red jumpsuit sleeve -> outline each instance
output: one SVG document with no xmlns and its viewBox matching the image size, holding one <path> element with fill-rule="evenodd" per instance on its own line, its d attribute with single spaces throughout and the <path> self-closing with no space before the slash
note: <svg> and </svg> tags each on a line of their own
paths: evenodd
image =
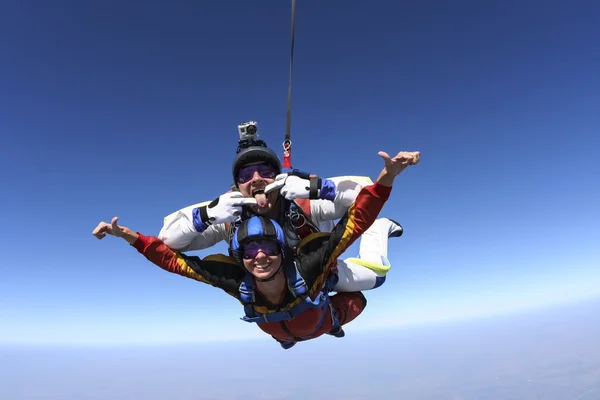
<svg viewBox="0 0 600 400">
<path fill-rule="evenodd" d="M 222 289 L 233 296 L 239 299 L 239 286 L 244 276 L 244 272 L 241 266 L 232 258 L 221 254 L 211 255 L 201 259 L 195 256 L 189 256 L 169 248 L 163 241 L 156 237 L 152 236 L 146 236 L 138 232 L 138 238 L 132 245 L 135 249 L 151 262 L 166 271 L 205 283 Z"/>
</svg>

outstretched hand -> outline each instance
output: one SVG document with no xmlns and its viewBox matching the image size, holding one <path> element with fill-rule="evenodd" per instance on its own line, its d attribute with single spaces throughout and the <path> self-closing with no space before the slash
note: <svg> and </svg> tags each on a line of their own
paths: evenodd
<svg viewBox="0 0 600 400">
<path fill-rule="evenodd" d="M 382 157 L 384 161 L 385 165 L 385 169 L 390 175 L 396 176 L 402 172 L 407 166 L 412 165 L 416 165 L 420 160 L 420 152 L 408 152 L 404 151 L 398 153 L 395 157 L 391 158 L 387 152 L 381 151 L 377 154 Z"/>
<path fill-rule="evenodd" d="M 108 234 L 114 236 L 123 238 L 130 243 L 134 243 L 138 236 L 138 235 L 130 229 L 126 227 L 117 225 L 118 217 L 116 216 L 112 218 L 112 219 L 110 224 L 103 221 L 99 223 L 92 233 L 96 238 L 100 240 L 104 238 Z"/>
<path fill-rule="evenodd" d="M 420 160 L 420 152 L 399 152 L 395 157 L 391 158 L 388 153 L 381 151 L 377 154 L 383 158 L 385 165 L 377 180 L 378 183 L 384 186 L 392 187 L 395 177 L 410 165 L 416 165 Z"/>
</svg>

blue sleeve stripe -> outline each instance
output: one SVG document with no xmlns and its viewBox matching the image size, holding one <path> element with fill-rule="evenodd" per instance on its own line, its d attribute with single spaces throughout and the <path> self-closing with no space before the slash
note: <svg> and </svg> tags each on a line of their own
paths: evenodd
<svg viewBox="0 0 600 400">
<path fill-rule="evenodd" d="M 323 181 L 320 196 L 321 199 L 325 200 L 334 201 L 336 196 L 336 187 L 335 183 L 331 180 L 325 179 Z"/>
<path fill-rule="evenodd" d="M 193 219 L 193 223 L 195 228 L 197 232 L 202 232 L 208 228 L 208 226 L 202 221 L 201 216 L 200 208 L 198 208 L 200 207 L 194 208 L 192 213 Z"/>
</svg>

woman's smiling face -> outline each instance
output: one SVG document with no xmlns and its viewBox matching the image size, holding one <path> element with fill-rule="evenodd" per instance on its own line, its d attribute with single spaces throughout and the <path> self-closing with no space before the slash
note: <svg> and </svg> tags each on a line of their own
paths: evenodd
<svg viewBox="0 0 600 400">
<path fill-rule="evenodd" d="M 280 269 L 282 258 L 281 249 L 277 241 L 269 240 L 264 240 L 260 239 L 251 241 L 244 245 L 243 250 L 243 262 L 245 269 L 258 279 L 268 279 Z"/>
</svg>

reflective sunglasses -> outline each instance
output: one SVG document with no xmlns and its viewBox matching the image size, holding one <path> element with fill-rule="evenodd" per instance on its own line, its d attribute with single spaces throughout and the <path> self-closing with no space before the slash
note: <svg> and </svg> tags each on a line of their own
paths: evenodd
<svg viewBox="0 0 600 400">
<path fill-rule="evenodd" d="M 252 241 L 246 244 L 243 249 L 243 257 L 246 259 L 252 259 L 256 257 L 261 250 L 265 255 L 270 256 L 275 256 L 280 254 L 280 248 L 278 243 L 274 241 L 268 240 L 262 240 L 258 241 Z"/>
<path fill-rule="evenodd" d="M 237 178 L 238 183 L 242 184 L 250 181 L 253 177 L 256 171 L 262 178 L 269 179 L 274 179 L 277 174 L 275 169 L 271 166 L 267 164 L 258 164 L 254 165 L 249 165 L 242 168 L 239 170 Z"/>
</svg>

